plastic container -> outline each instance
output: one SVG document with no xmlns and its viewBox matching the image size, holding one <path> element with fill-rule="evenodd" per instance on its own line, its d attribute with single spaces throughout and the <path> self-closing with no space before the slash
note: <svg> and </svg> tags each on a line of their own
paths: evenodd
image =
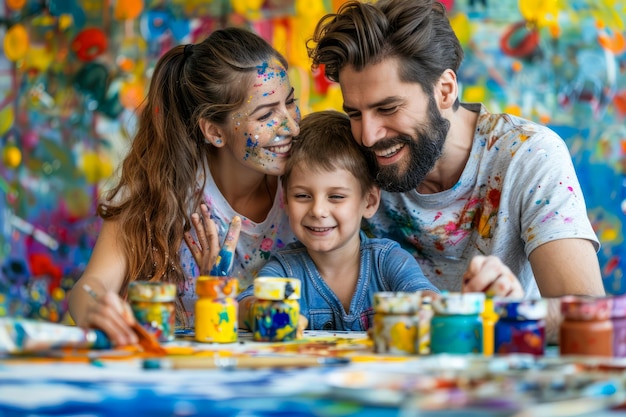
<svg viewBox="0 0 626 417">
<path fill-rule="evenodd" d="M 196 293 L 198 297 L 195 306 L 195 340 L 199 342 L 216 343 L 235 343 L 238 338 L 238 304 L 236 298 L 238 291 L 238 278 L 219 276 L 199 276 L 196 282 Z"/>
<path fill-rule="evenodd" d="M 175 337 L 175 302 L 177 294 L 177 288 L 175 284 L 159 282 L 135 281 L 129 284 L 128 293 L 128 297 L 134 315 L 137 321 L 147 330 L 153 334 L 161 342 L 173 341 Z"/>
<path fill-rule="evenodd" d="M 611 321 L 612 301 L 610 297 L 588 297 L 569 296 L 561 298 L 561 311 L 563 318 L 560 326 L 559 349 L 561 355 L 613 356 L 613 325 Z"/>
<path fill-rule="evenodd" d="M 374 296 L 373 340 L 374 344 L 374 351 L 378 353 L 408 355 L 419 353 L 419 314 L 421 303 L 421 292 L 376 292 Z"/>
<path fill-rule="evenodd" d="M 483 341 L 483 325 L 481 315 L 484 308 L 485 295 L 481 293 L 443 293 L 432 301 L 432 306 L 434 313 L 431 323 L 430 349 L 432 354 L 444 353 L 457 354 L 482 353 Z"/>
<path fill-rule="evenodd" d="M 546 326 L 545 320 L 547 313 L 547 303 L 544 299 L 514 300 L 502 298 L 494 298 L 494 311 L 499 317 L 494 329 L 494 352 L 498 354 L 521 353 L 527 353 L 537 355 L 544 355 L 545 351 L 546 337 L 545 338 Z"/>
<path fill-rule="evenodd" d="M 294 278 L 260 277 L 254 280 L 254 295 L 256 299 L 251 307 L 251 312 L 253 340 L 269 342 L 296 340 L 298 334 L 298 325 L 300 310 L 299 298 L 300 300 L 301 283 L 299 279 Z"/>
</svg>

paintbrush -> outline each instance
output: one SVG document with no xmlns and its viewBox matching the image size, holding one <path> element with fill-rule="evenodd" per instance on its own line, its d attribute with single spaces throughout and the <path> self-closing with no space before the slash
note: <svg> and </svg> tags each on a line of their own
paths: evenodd
<svg viewBox="0 0 626 417">
<path fill-rule="evenodd" d="M 145 352 L 157 355 L 166 355 L 167 351 L 161 346 L 155 336 L 145 329 L 140 323 L 135 320 L 131 327 L 137 336 L 138 337 L 139 345 L 143 348 Z M 82 288 L 95 299 L 98 300 L 98 294 L 87 284 L 83 284 Z"/>
<path fill-rule="evenodd" d="M 255 369 L 300 368 L 312 367 L 345 365 L 350 363 L 350 359 L 343 357 L 292 356 L 275 356 L 270 356 L 223 357 L 188 356 L 182 357 L 171 357 L 163 359 L 147 359 L 143 361 L 143 369 Z"/>
</svg>

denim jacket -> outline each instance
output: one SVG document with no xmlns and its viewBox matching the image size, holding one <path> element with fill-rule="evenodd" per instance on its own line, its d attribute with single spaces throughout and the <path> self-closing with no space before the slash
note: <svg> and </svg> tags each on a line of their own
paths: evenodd
<svg viewBox="0 0 626 417">
<path fill-rule="evenodd" d="M 350 313 L 346 312 L 341 302 L 324 281 L 303 245 L 298 241 L 273 254 L 259 273 L 258 277 L 288 277 L 299 278 L 302 282 L 300 305 L 301 314 L 309 319 L 308 329 L 319 330 L 365 331 L 372 326 L 373 312 L 373 293 L 384 291 L 400 291 L 411 292 L 425 290 L 439 292 L 423 274 L 416 260 L 396 242 L 388 239 L 369 238 L 361 231 L 360 259 L 360 270 L 356 288 L 350 304 Z M 238 300 L 254 295 L 252 285 L 239 295 Z"/>
</svg>

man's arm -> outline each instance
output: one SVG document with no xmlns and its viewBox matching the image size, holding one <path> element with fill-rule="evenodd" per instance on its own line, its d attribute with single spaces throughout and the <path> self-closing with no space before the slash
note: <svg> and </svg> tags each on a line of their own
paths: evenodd
<svg viewBox="0 0 626 417">
<path fill-rule="evenodd" d="M 592 243 L 585 239 L 570 238 L 557 240 L 546 243 L 536 248 L 529 256 L 529 260 L 542 297 L 558 297 L 566 295 L 577 295 L 600 296 L 605 295 L 598 259 Z"/>
<path fill-rule="evenodd" d="M 546 243 L 538 247 L 530 254 L 529 258 L 538 287 L 543 298 L 548 299 L 548 315 L 546 319 L 546 341 L 553 343 L 558 341 L 558 334 L 561 321 L 560 306 L 560 297 L 566 295 L 577 295 L 600 296 L 605 295 L 598 259 L 592 242 L 585 239 L 570 238 L 557 240 Z"/>
</svg>

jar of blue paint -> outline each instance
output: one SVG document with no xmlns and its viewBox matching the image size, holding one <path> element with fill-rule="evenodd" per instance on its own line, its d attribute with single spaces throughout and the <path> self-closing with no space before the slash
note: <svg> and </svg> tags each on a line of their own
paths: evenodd
<svg viewBox="0 0 626 417">
<path fill-rule="evenodd" d="M 480 315 L 484 309 L 485 295 L 481 293 L 451 293 L 445 292 L 431 302 L 434 315 L 431 320 L 430 333 L 430 350 L 432 354 L 444 353 L 459 354 L 482 353 L 483 338 L 482 329 L 482 319 Z"/>
<path fill-rule="evenodd" d="M 494 310 L 499 317 L 494 330 L 494 350 L 495 354 L 526 353 L 537 355 L 544 355 L 545 349 L 545 320 L 547 313 L 547 304 L 545 300 L 541 299 L 517 300 L 502 298 L 494 298 Z"/>
<path fill-rule="evenodd" d="M 300 308 L 301 281 L 296 278 L 268 277 L 259 277 L 254 280 L 254 290 L 255 300 L 251 307 L 251 313 L 253 340 L 264 342 L 278 342 L 295 340 L 299 337 L 298 328 Z"/>
</svg>

